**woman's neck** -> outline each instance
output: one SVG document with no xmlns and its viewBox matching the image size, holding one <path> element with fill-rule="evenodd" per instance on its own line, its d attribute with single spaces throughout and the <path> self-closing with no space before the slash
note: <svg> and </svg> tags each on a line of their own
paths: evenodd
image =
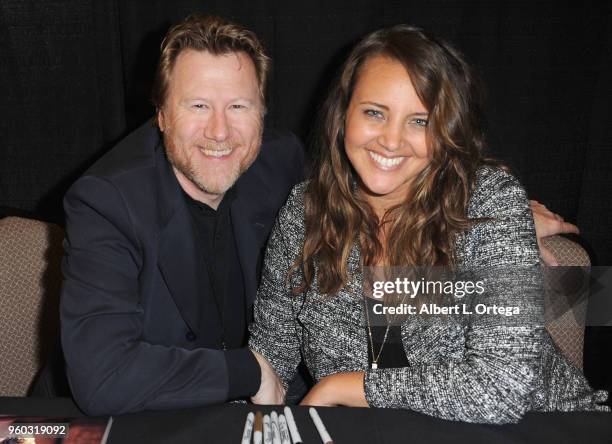
<svg viewBox="0 0 612 444">
<path fill-rule="evenodd" d="M 360 188 L 359 193 L 366 202 L 373 210 L 379 221 L 383 221 L 386 214 L 390 209 L 399 205 L 405 200 L 405 196 L 392 193 L 385 195 L 381 195 L 375 194 L 364 188 Z"/>
</svg>

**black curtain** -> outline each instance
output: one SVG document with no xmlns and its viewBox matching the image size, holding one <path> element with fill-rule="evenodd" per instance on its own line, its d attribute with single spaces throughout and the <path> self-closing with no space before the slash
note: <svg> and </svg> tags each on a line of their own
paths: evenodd
<svg viewBox="0 0 612 444">
<path fill-rule="evenodd" d="M 249 27 L 264 41 L 274 62 L 266 125 L 293 130 L 306 141 L 319 104 L 346 51 L 363 33 L 395 23 L 411 23 L 454 43 L 474 66 L 486 85 L 490 153 L 510 164 L 531 195 L 581 227 L 582 235 L 594 250 L 598 265 L 612 265 L 612 8 L 608 2 L 464 0 L 454 1 L 367 1 L 363 0 L 291 2 L 255 0 L 181 1 L 3 0 L 0 5 L 0 206 L 62 223 L 61 197 L 72 181 L 121 137 L 153 115 L 149 93 L 161 39 L 170 25 L 196 10 L 226 16 Z M 600 384 L 611 386 L 611 375 L 599 375 Z M 609 360 L 609 343 L 596 362 Z"/>
<path fill-rule="evenodd" d="M 45 219 L 60 221 L 62 216 L 61 199 L 67 187 L 112 141 L 120 137 L 125 130 L 125 106 L 118 17 L 115 5 L 92 1 L 37 1 L 2 0 L 0 7 L 0 205 L 29 211 Z"/>
<path fill-rule="evenodd" d="M 353 1 L 273 2 L 260 0 L 222 1 L 98 1 L 88 0 L 40 1 L 5 0 L 0 3 L 0 118 L 0 206 L 20 209 L 47 220 L 62 222 L 61 197 L 71 182 L 118 139 L 153 115 L 149 93 L 161 39 L 170 25 L 196 10 L 228 16 L 254 30 L 264 41 L 274 61 L 266 125 L 294 130 L 305 142 L 322 98 L 346 51 L 363 33 L 399 22 L 412 23 L 454 43 L 466 55 L 484 81 L 488 94 L 487 114 L 490 152 L 510 164 L 531 195 L 579 226 L 601 265 L 612 265 L 612 177 L 612 130 L 610 125 L 612 92 L 612 7 L 605 2 L 582 3 L 550 1 Z"/>
</svg>

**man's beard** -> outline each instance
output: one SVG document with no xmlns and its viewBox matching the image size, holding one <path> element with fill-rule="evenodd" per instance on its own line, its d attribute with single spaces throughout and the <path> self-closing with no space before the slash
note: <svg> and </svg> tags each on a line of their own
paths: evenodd
<svg viewBox="0 0 612 444">
<path fill-rule="evenodd" d="M 192 159 L 195 156 L 200 155 L 195 151 L 200 149 L 222 151 L 229 148 L 233 150 L 240 149 L 241 145 L 233 141 L 229 141 L 222 144 L 216 144 L 208 142 L 199 144 L 194 144 L 186 151 L 178 147 L 171 141 L 169 137 L 165 137 L 166 152 L 171 165 L 179 171 L 199 189 L 205 193 L 215 195 L 222 195 L 235 184 L 238 179 L 250 166 L 257 156 L 250 153 L 245 154 L 249 158 L 244 158 L 239 161 L 231 162 L 229 170 L 222 177 L 218 177 L 210 171 L 199 171 Z M 229 155 L 235 155 L 233 152 Z"/>
</svg>

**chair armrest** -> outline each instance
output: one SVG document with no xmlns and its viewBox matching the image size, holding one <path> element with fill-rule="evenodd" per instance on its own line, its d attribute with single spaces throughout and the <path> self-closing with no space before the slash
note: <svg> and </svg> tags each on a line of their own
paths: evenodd
<svg viewBox="0 0 612 444">
<path fill-rule="evenodd" d="M 559 266 L 579 266 L 586 267 L 590 266 L 592 262 L 588 253 L 584 247 L 579 242 L 560 235 L 554 235 L 541 239 L 542 244 L 548 249 L 549 249 L 558 262 Z"/>
</svg>

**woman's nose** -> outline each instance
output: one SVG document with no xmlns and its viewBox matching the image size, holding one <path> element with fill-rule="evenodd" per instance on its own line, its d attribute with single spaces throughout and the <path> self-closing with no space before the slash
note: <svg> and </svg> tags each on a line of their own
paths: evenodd
<svg viewBox="0 0 612 444">
<path fill-rule="evenodd" d="M 395 151 L 402 147 L 403 139 L 403 129 L 401 124 L 394 122 L 388 122 L 383 129 L 378 139 L 378 141 L 382 147 L 390 151 Z"/>
</svg>

